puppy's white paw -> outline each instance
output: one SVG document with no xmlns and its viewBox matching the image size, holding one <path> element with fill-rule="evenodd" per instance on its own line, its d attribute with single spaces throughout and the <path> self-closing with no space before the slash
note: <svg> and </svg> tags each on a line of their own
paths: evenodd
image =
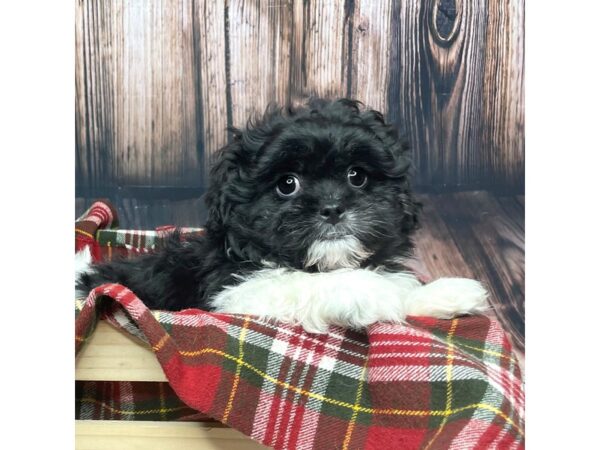
<svg viewBox="0 0 600 450">
<path fill-rule="evenodd" d="M 401 322 L 406 316 L 404 308 L 407 295 L 421 284 L 411 274 L 377 272 L 363 269 L 348 270 L 344 269 L 328 272 L 311 273 L 281 269 L 267 269 L 255 273 L 236 286 L 226 288 L 212 299 L 212 306 L 219 312 L 251 314 L 273 319 L 284 323 L 299 324 L 308 332 L 325 333 L 330 325 L 336 325 L 348 328 L 361 329 L 378 321 L 393 322 Z"/>
<path fill-rule="evenodd" d="M 488 294 L 482 284 L 474 280 L 462 278 L 442 278 L 425 285 L 421 286 L 410 293 L 407 303 L 407 315 L 428 316 L 443 319 L 447 319 L 466 314 L 478 314 L 483 313 L 490 308 L 487 301 Z"/>
</svg>

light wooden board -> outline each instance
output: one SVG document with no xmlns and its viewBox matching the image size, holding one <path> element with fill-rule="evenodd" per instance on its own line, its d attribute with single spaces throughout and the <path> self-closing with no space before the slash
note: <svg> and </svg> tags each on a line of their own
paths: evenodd
<svg viewBox="0 0 600 450">
<path fill-rule="evenodd" d="M 97 327 L 77 357 L 75 380 L 118 381 L 167 381 L 163 371 L 154 354 L 150 348 L 138 339 L 119 330 L 104 321 L 100 321 Z"/>
<path fill-rule="evenodd" d="M 266 448 L 237 431 L 215 423 L 206 424 L 201 422 L 163 422 L 141 421 L 89 421 L 76 421 L 75 430 L 76 434 L 75 445 L 76 450 L 106 450 L 129 449 L 158 450 L 183 449 L 188 450 L 241 450 L 262 449 Z"/>
</svg>

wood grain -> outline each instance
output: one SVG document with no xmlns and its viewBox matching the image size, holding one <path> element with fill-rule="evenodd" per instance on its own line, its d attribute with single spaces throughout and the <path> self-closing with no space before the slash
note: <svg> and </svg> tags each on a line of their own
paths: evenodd
<svg viewBox="0 0 600 450">
<path fill-rule="evenodd" d="M 244 127 L 248 119 L 257 114 L 261 115 L 269 103 L 274 102 L 283 106 L 289 102 L 290 60 L 292 32 L 292 2 L 284 0 L 230 0 L 228 8 L 230 57 L 228 62 L 230 75 L 229 87 L 231 99 L 232 122 L 234 126 Z"/>
<path fill-rule="evenodd" d="M 429 195 L 421 195 L 417 198 L 423 205 L 421 217 L 421 224 L 415 236 L 415 252 L 416 260 L 420 262 L 422 269 L 432 280 L 443 277 L 457 277 L 476 278 L 471 266 L 465 261 L 444 220 L 437 211 Z"/>
<path fill-rule="evenodd" d="M 192 2 L 187 0 L 167 3 L 139 1 L 124 2 L 123 36 L 122 57 L 124 62 L 122 103 L 117 107 L 123 114 L 124 131 L 115 133 L 121 138 L 121 147 L 127 150 L 127 157 L 117 160 L 119 171 L 119 182 L 123 184 L 141 184 L 198 185 L 197 174 L 200 170 L 197 143 L 196 108 L 196 90 L 193 57 Z"/>
<path fill-rule="evenodd" d="M 483 94 L 482 101 L 483 122 L 481 128 L 481 142 L 485 147 L 477 152 L 487 159 L 481 169 L 480 177 L 493 176 L 493 184 L 512 186 L 516 192 L 523 192 L 524 186 L 524 35 L 524 0 L 498 0 L 487 3 L 488 11 L 486 49 L 484 64 Z"/>
<path fill-rule="evenodd" d="M 522 101 L 522 25 L 520 17 L 522 6 L 518 0 L 494 2 L 455 0 L 456 16 L 449 32 L 437 30 L 437 17 L 444 2 L 428 0 L 421 2 L 397 2 L 393 14 L 394 37 L 392 44 L 391 81 L 389 91 L 389 117 L 407 132 L 413 146 L 418 184 L 424 186 L 510 186 L 516 190 L 522 189 L 523 168 Z"/>
<path fill-rule="evenodd" d="M 250 450 L 267 448 L 235 430 L 213 422 L 208 423 L 198 422 L 167 422 L 145 421 L 95 420 L 80 420 L 75 422 L 75 449 L 80 450 L 112 450 L 122 448 L 134 449 L 165 450 L 185 449 L 196 450 Z"/>
<path fill-rule="evenodd" d="M 422 224 L 415 237 L 415 257 L 410 266 L 432 280 L 442 277 L 465 277 L 482 281 L 490 290 L 493 310 L 490 315 L 496 317 L 507 331 L 523 372 L 525 368 L 524 348 L 524 210 L 516 197 L 497 196 L 484 192 L 472 192 L 455 195 L 443 195 L 422 194 L 417 197 L 424 204 L 421 219 Z M 485 219 L 482 225 L 480 216 Z"/>
<path fill-rule="evenodd" d="M 88 163 L 89 159 L 88 126 L 86 100 L 88 96 L 86 82 L 86 71 L 84 46 L 85 34 L 84 28 L 86 21 L 84 18 L 85 12 L 83 0 L 80 0 L 75 3 L 76 8 L 75 11 L 75 124 L 76 164 L 75 172 L 76 182 L 78 185 L 93 183 L 93 175 L 90 167 Z"/>
<path fill-rule="evenodd" d="M 512 219 L 490 193 L 480 192 L 458 193 L 447 196 L 430 196 L 429 200 L 439 213 L 449 230 L 466 263 L 471 267 L 475 278 L 487 285 L 491 294 L 490 301 L 499 319 L 504 327 L 512 336 L 517 349 L 523 350 L 525 342 L 524 307 L 524 232 L 522 226 L 522 218 Z"/>
<path fill-rule="evenodd" d="M 394 63 L 391 58 L 392 20 L 393 2 L 382 1 L 356 0 L 354 4 L 353 14 L 351 23 L 352 31 L 350 70 L 350 96 L 358 99 L 370 107 L 379 111 L 388 112 L 388 98 L 384 94 L 389 90 L 390 76 L 390 64 Z"/>
<path fill-rule="evenodd" d="M 303 102 L 304 98 L 303 83 L 305 71 L 303 66 L 304 52 L 304 6 L 303 2 L 297 1 L 292 1 L 292 20 L 290 26 L 291 30 L 290 65 L 289 103 L 295 105 Z"/>
<path fill-rule="evenodd" d="M 524 238 L 525 234 L 525 215 L 524 206 L 519 200 L 516 196 L 495 196 L 496 201 L 500 204 L 506 215 L 511 218 L 512 222 L 518 227 L 519 232 L 521 232 Z"/>
<path fill-rule="evenodd" d="M 197 186 L 202 141 L 197 135 L 196 81 L 193 47 L 192 3 L 188 0 L 168 3 L 139 1 L 122 2 L 116 1 L 98 2 L 80 0 L 77 4 L 76 60 L 76 114 L 77 124 L 78 182 L 88 186 L 149 185 Z"/>
<path fill-rule="evenodd" d="M 114 178 L 113 161 L 117 152 L 114 129 L 115 118 L 114 113 L 115 84 L 113 76 L 118 70 L 112 57 L 120 16 L 119 8 L 110 3 L 101 7 L 96 2 L 80 0 L 76 3 L 76 125 L 76 182 L 92 185 L 112 184 Z"/>
<path fill-rule="evenodd" d="M 302 87 L 303 96 L 340 97 L 346 96 L 348 79 L 348 58 L 351 42 L 349 38 L 349 16 L 346 10 L 345 2 L 325 0 L 313 0 L 304 2 L 303 19 L 303 57 L 301 62 L 303 70 Z M 299 61 L 292 61 L 294 65 Z"/>
<path fill-rule="evenodd" d="M 76 361 L 76 368 L 75 379 L 85 381 L 146 381 L 159 382 L 168 381 L 155 355 L 149 347 L 134 337 L 104 322 L 100 321 L 87 342 L 78 355 Z"/>
<path fill-rule="evenodd" d="M 216 152 L 227 143 L 227 127 L 231 125 L 228 121 L 227 108 L 226 32 L 224 3 L 207 0 L 193 1 L 193 18 L 195 22 L 194 45 L 196 66 L 195 70 L 199 77 L 195 82 L 200 85 L 201 96 L 200 103 L 197 107 L 202 115 L 204 176 L 206 177 L 209 169 L 212 165 Z"/>
<path fill-rule="evenodd" d="M 230 0 L 219 2 L 207 0 L 133 0 L 129 2 L 78 0 L 76 4 L 76 185 L 96 189 L 134 186 L 203 187 L 214 153 L 228 141 L 226 126 L 244 126 L 248 118 L 271 102 L 297 103 L 313 95 L 334 97 L 350 95 L 383 112 L 407 134 L 413 145 L 417 185 L 434 190 L 483 188 L 522 193 L 524 166 L 523 108 L 523 0 L 474 1 L 454 0 L 393 1 L 342 0 Z"/>
</svg>

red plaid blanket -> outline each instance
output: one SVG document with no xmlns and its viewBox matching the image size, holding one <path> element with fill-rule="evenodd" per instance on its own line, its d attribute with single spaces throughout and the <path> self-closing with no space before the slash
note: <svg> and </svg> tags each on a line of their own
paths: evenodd
<svg viewBox="0 0 600 450">
<path fill-rule="evenodd" d="M 75 416 L 76 420 L 122 420 L 145 421 L 192 421 L 215 422 L 205 415 L 191 408 L 181 401 L 168 383 L 160 382 L 103 381 L 89 381 L 75 381 L 75 397 L 76 405 Z"/>
<path fill-rule="evenodd" d="M 240 431 L 263 444 L 279 449 L 385 448 L 414 449 L 503 449 L 524 447 L 524 397 L 520 372 L 506 336 L 496 321 L 480 316 L 448 320 L 414 317 L 405 325 L 377 324 L 363 334 L 334 327 L 325 335 L 308 334 L 300 328 L 266 322 L 249 316 L 214 314 L 198 310 L 176 312 L 150 311 L 132 292 L 122 286 L 112 284 L 96 288 L 85 301 L 79 301 L 76 323 L 76 353 L 92 333 L 98 319 L 102 317 L 145 340 L 155 353 L 174 392 L 192 410 L 199 411 Z"/>
<path fill-rule="evenodd" d="M 75 225 L 75 252 L 81 251 L 84 247 L 89 247 L 94 262 L 109 260 L 114 257 L 123 256 L 130 257 L 138 254 L 151 252 L 158 249 L 170 232 L 175 230 L 176 226 L 167 226 L 159 227 L 155 230 L 132 230 L 116 229 L 118 222 L 117 212 L 110 202 L 105 200 L 96 202 L 77 219 Z M 200 228 L 184 228 L 178 227 L 179 231 L 185 234 L 201 234 L 205 231 Z"/>
</svg>

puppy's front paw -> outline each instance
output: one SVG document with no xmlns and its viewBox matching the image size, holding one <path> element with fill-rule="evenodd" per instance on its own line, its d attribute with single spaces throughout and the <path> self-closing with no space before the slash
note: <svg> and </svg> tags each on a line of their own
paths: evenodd
<svg viewBox="0 0 600 450">
<path fill-rule="evenodd" d="M 310 273 L 281 269 L 268 269 L 254 273 L 237 286 L 227 287 L 211 299 L 212 307 L 218 312 L 251 314 L 285 323 L 301 325 L 306 331 L 316 333 L 326 333 L 330 324 L 346 328 L 363 329 L 376 322 L 402 322 L 406 316 L 404 308 L 406 296 L 420 285 L 417 279 L 409 274 L 397 273 L 391 274 L 362 269 L 349 270 L 344 269 L 328 272 Z"/>
<path fill-rule="evenodd" d="M 443 319 L 447 319 L 466 314 L 478 314 L 483 313 L 490 308 L 487 301 L 488 294 L 482 284 L 474 280 L 462 278 L 442 278 L 416 289 L 409 295 L 407 306 L 407 315 L 428 316 Z"/>
</svg>

